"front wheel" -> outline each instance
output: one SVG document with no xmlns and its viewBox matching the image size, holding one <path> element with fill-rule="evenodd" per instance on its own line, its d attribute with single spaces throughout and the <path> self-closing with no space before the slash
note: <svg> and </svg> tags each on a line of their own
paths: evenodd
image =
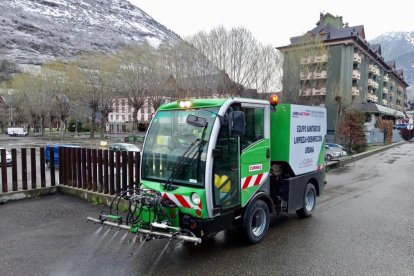
<svg viewBox="0 0 414 276">
<path fill-rule="evenodd" d="M 246 211 L 243 223 L 243 231 L 247 241 L 252 244 L 260 242 L 263 238 L 268 229 L 269 225 L 269 210 L 267 205 L 264 201 L 260 200 L 256 200 L 253 205 L 248 207 Z"/>
<path fill-rule="evenodd" d="M 316 204 L 316 190 L 313 184 L 312 183 L 308 183 L 305 189 L 303 197 L 303 208 L 296 211 L 296 212 L 298 216 L 303 218 L 310 217 L 312 214 L 315 208 Z"/>
</svg>

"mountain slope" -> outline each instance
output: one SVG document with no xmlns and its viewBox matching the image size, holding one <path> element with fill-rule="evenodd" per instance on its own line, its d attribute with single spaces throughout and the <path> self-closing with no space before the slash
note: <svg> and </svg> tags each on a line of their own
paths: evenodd
<svg viewBox="0 0 414 276">
<path fill-rule="evenodd" d="M 110 52 L 123 45 L 148 42 L 152 45 L 156 46 L 163 42 L 172 43 L 182 41 L 179 36 L 157 22 L 142 10 L 131 4 L 126 0 L 8 0 L 0 2 L 0 60 L 7 59 L 20 65 L 27 64 L 40 64 L 57 58 L 67 60 L 80 53 L 99 51 Z"/>
<path fill-rule="evenodd" d="M 407 83 L 414 86 L 414 32 L 388 32 L 370 41 L 371 44 L 381 44 L 382 55 L 386 61 L 391 60 L 395 60 L 397 69 L 404 69 L 404 78 Z"/>
</svg>

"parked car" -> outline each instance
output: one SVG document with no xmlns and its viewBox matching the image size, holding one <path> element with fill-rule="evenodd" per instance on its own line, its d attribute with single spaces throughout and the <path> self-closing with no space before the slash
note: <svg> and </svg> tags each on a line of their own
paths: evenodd
<svg viewBox="0 0 414 276">
<path fill-rule="evenodd" d="M 77 145 L 65 144 L 50 144 L 45 146 L 45 162 L 48 168 L 50 167 L 50 150 L 53 146 L 54 158 L 54 166 L 57 167 L 59 166 L 59 161 L 60 163 L 59 156 L 59 148 L 64 147 L 72 147 L 77 148 L 81 147 Z"/>
<path fill-rule="evenodd" d="M 394 128 L 395 129 L 399 130 L 404 129 L 408 128 L 407 127 L 407 123 L 399 123 L 395 125 Z"/>
<path fill-rule="evenodd" d="M 140 152 L 140 150 L 136 145 L 128 143 L 115 143 L 108 146 L 109 150 L 111 150 L 115 152 L 119 151 L 120 152 Z M 116 162 L 116 156 L 114 153 L 114 162 Z M 121 158 L 121 162 L 122 164 L 122 160 Z M 128 154 L 127 157 L 128 159 Z"/>
<path fill-rule="evenodd" d="M 338 147 L 339 146 L 329 146 L 327 143 L 325 146 L 326 151 L 326 155 L 325 157 L 326 161 L 331 161 L 347 155 L 347 153 L 343 148 L 342 146 Z"/>
<path fill-rule="evenodd" d="M 332 143 L 326 143 L 327 146 L 331 148 L 340 148 L 341 150 L 341 155 L 339 156 L 347 156 L 348 154 L 347 150 L 341 145 L 340 144 Z"/>
<path fill-rule="evenodd" d="M 10 152 L 6 150 L 6 164 L 7 166 L 11 166 L 12 164 L 12 157 Z M 0 148 L 0 152 L 2 149 L 6 149 L 4 148 Z M 1 157 L 0 159 L 0 166 L 1 164 Z"/>
<path fill-rule="evenodd" d="M 109 150 L 118 151 L 136 152 L 140 152 L 140 150 L 136 145 L 128 143 L 114 143 L 110 145 L 109 146 Z"/>
</svg>

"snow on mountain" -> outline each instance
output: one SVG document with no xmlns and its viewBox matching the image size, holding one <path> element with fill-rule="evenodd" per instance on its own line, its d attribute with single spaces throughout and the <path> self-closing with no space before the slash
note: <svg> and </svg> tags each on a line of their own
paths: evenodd
<svg viewBox="0 0 414 276">
<path fill-rule="evenodd" d="M 374 39 L 369 42 L 372 44 L 381 44 L 382 55 L 386 61 L 391 60 L 395 60 L 397 69 L 404 69 L 404 78 L 407 83 L 414 86 L 414 32 L 387 32 Z"/>
<path fill-rule="evenodd" d="M 123 45 L 138 44 L 146 41 L 155 47 L 164 42 L 171 44 L 181 41 L 179 36 L 156 21 L 143 11 L 125 0 L 0 0 L 0 60 L 7 59 L 20 65 L 29 64 L 42 64 L 47 61 L 58 59 L 69 59 L 78 54 L 98 51 L 111 52 Z"/>
</svg>

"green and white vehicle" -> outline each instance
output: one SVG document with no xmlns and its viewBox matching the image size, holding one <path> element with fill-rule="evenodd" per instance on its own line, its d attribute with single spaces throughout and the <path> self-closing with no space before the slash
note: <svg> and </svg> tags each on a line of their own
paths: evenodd
<svg viewBox="0 0 414 276">
<path fill-rule="evenodd" d="M 120 216 L 112 209 L 107 213 L 102 213 L 99 218 L 87 218 L 92 221 L 121 228 L 149 239 L 162 237 L 200 243 L 202 239 L 211 236 L 229 227 L 238 226 L 250 243 L 256 243 L 262 240 L 268 228 L 270 215 L 284 212 L 297 214 L 302 217 L 311 217 L 316 205 L 316 198 L 323 192 L 325 181 L 324 162 L 325 158 L 326 108 L 284 104 L 275 106 L 266 101 L 241 98 L 227 99 L 199 99 L 178 101 L 166 104 L 160 107 L 153 118 L 147 133 L 141 154 L 140 182 L 135 189 L 123 192 L 118 196 L 130 202 L 127 216 Z"/>
</svg>

